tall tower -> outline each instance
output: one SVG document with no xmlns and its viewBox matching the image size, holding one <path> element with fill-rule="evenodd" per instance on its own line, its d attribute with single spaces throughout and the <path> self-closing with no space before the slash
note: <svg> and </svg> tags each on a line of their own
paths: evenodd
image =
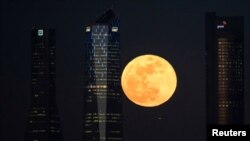
<svg viewBox="0 0 250 141">
<path fill-rule="evenodd" d="M 207 114 L 207 121 L 208 125 L 230 125 L 243 124 L 244 120 L 244 24 L 243 17 L 239 16 L 231 17 L 219 17 L 214 13 L 207 13 L 206 16 L 206 82 Z"/>
<path fill-rule="evenodd" d="M 31 54 L 32 52 L 31 59 L 31 98 L 32 98 L 30 111 L 28 115 L 27 130 L 26 129 L 25 141 L 62 141 L 62 136 L 59 117 L 57 108 L 56 104 L 55 93 L 55 69 L 56 71 L 55 64 L 55 32 L 53 29 L 43 28 L 33 28 L 31 32 Z"/>
<path fill-rule="evenodd" d="M 83 137 L 84 141 L 113 141 L 122 140 L 122 100 L 120 78 L 121 73 L 120 50 L 120 39 L 119 18 L 117 14 L 112 10 L 108 10 L 102 15 L 92 24 L 86 27 L 86 33 L 87 37 L 85 49 L 85 63 L 84 68 L 85 74 L 84 97 L 84 125 Z"/>
</svg>

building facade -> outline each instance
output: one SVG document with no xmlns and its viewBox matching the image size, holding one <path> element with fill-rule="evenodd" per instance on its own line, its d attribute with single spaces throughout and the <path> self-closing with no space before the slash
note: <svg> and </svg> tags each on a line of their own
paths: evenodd
<svg viewBox="0 0 250 141">
<path fill-rule="evenodd" d="M 28 114 L 27 128 L 25 135 L 25 141 L 62 141 L 62 135 L 57 107 L 56 105 L 55 90 L 55 73 L 56 69 L 55 60 L 55 32 L 53 29 L 43 28 L 33 28 L 31 32 L 31 74 L 31 108 Z"/>
<path fill-rule="evenodd" d="M 110 9 L 102 15 L 92 24 L 86 27 L 85 31 L 87 36 L 85 48 L 85 55 L 84 72 L 85 76 L 84 93 L 84 114 L 83 137 L 83 141 L 113 141 L 122 140 L 122 97 L 120 79 L 121 73 L 120 36 L 119 21 L 119 17 L 114 11 Z"/>
<path fill-rule="evenodd" d="M 213 13 L 207 13 L 205 22 L 206 26 L 205 28 L 206 36 L 206 89 L 207 123 L 210 125 L 233 125 L 242 124 L 244 121 L 244 21 L 243 17 L 239 16 L 229 17 L 220 17 Z"/>
</svg>

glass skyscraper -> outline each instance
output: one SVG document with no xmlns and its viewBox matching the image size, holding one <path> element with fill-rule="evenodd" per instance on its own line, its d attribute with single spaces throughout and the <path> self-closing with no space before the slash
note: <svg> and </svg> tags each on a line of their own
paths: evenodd
<svg viewBox="0 0 250 141">
<path fill-rule="evenodd" d="M 33 28 L 31 32 L 31 76 L 31 108 L 28 115 L 27 127 L 25 135 L 25 141 L 62 141 L 62 136 L 59 117 L 57 108 L 56 104 L 55 93 L 55 69 L 56 71 L 55 64 L 55 32 L 53 29 L 43 28 Z"/>
<path fill-rule="evenodd" d="M 207 121 L 208 125 L 229 125 L 244 124 L 244 21 L 243 17 L 239 16 L 229 17 L 219 17 L 214 13 L 207 13 L 206 16 L 206 68 L 206 79 L 207 117 Z"/>
<path fill-rule="evenodd" d="M 120 80 L 121 72 L 121 65 L 120 58 L 121 60 L 120 49 L 120 37 L 119 20 L 119 16 L 111 8 L 102 15 L 93 23 L 86 27 L 85 31 L 87 36 L 85 48 L 85 58 L 84 69 L 85 73 L 84 96 L 84 110 L 83 141 L 113 141 L 122 140 L 122 97 Z"/>
</svg>

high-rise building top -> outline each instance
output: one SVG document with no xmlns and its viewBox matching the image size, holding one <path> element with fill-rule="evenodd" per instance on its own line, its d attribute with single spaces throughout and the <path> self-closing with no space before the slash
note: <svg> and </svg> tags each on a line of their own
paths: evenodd
<svg viewBox="0 0 250 141">
<path fill-rule="evenodd" d="M 83 140 L 86 141 L 96 140 L 97 141 L 113 141 L 122 140 L 122 97 L 120 79 L 121 74 L 120 49 L 120 40 L 119 17 L 115 15 L 112 10 L 108 10 L 104 15 L 100 16 L 95 23 L 86 27 L 86 32 L 87 36 L 85 48 L 85 63 L 84 67 L 85 73 L 84 98 L 84 123 Z"/>
<path fill-rule="evenodd" d="M 219 17 L 214 13 L 207 13 L 206 16 L 206 81 L 207 115 L 207 120 L 208 124 L 217 124 L 221 125 L 230 124 L 242 124 L 244 121 L 244 24 L 243 17 L 239 16 L 229 17 Z"/>
<path fill-rule="evenodd" d="M 27 128 L 25 136 L 25 141 L 62 141 L 62 136 L 59 117 L 56 105 L 55 92 L 55 72 L 56 68 L 55 67 L 55 32 L 53 29 L 43 28 L 33 28 L 31 32 L 31 76 L 31 108 L 28 115 Z"/>
<path fill-rule="evenodd" d="M 108 10 L 96 20 L 96 23 L 112 23 L 114 19 L 115 19 L 119 16 L 118 15 L 114 10 L 110 9 Z"/>
</svg>

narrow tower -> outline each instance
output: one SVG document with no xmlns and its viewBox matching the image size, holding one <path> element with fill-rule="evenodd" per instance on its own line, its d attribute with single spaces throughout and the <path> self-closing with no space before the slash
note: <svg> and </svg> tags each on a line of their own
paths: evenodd
<svg viewBox="0 0 250 141">
<path fill-rule="evenodd" d="M 84 123 L 83 140 L 86 141 L 113 141 L 122 140 L 122 99 L 120 79 L 121 74 L 120 49 L 120 39 L 119 18 L 117 14 L 112 10 L 108 10 L 102 15 L 92 24 L 86 27 L 86 33 L 87 37 L 85 49 L 85 63 L 84 67 L 85 73 L 84 98 Z"/>
<path fill-rule="evenodd" d="M 62 136 L 59 117 L 57 108 L 56 104 L 55 93 L 55 38 L 55 32 L 53 29 L 43 28 L 33 28 L 31 32 L 31 66 L 31 108 L 28 115 L 27 128 L 25 136 L 25 141 L 62 141 Z"/>
<path fill-rule="evenodd" d="M 207 108 L 207 121 L 208 125 L 236 125 L 244 123 L 244 24 L 243 17 L 239 16 L 231 17 L 219 17 L 214 13 L 207 13 L 206 16 L 206 86 Z"/>
</svg>

